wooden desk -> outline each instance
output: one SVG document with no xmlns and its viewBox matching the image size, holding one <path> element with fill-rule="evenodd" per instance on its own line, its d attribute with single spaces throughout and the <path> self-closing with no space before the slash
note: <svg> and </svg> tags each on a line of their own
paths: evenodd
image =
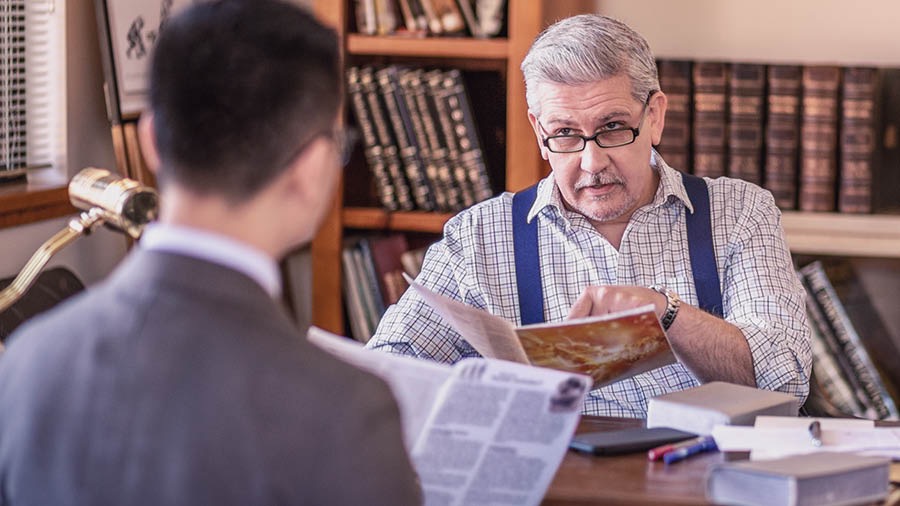
<svg viewBox="0 0 900 506">
<path fill-rule="evenodd" d="M 709 504 L 705 498 L 706 474 L 712 465 L 723 462 L 723 454 L 716 452 L 701 454 L 668 466 L 661 462 L 649 462 L 645 452 L 618 456 L 602 457 L 581 454 L 570 450 L 565 457 L 543 501 L 543 505 L 577 505 L 600 504 L 604 505 L 649 504 L 659 505 L 672 504 Z M 643 426 L 644 420 L 584 416 L 576 432 L 602 431 Z"/>
<path fill-rule="evenodd" d="M 546 506 L 579 505 L 698 505 L 710 504 L 705 497 L 706 476 L 712 466 L 724 461 L 723 453 L 716 452 L 701 454 L 668 466 L 661 462 L 650 462 L 644 452 L 619 456 L 603 457 L 580 454 L 570 450 L 566 455 L 548 491 L 542 504 Z M 602 431 L 643 426 L 644 420 L 584 416 L 576 432 Z M 900 505 L 900 495 L 895 488 L 883 505 Z M 900 464 L 894 463 L 891 470 L 892 484 L 900 480 Z M 893 425 L 893 423 L 878 423 L 878 425 Z"/>
</svg>

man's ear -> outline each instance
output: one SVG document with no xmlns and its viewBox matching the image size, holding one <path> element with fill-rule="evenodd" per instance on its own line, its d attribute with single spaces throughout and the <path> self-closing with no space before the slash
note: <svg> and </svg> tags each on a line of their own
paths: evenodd
<svg viewBox="0 0 900 506">
<path fill-rule="evenodd" d="M 535 134 L 539 149 L 544 160 L 548 160 L 549 152 L 546 148 L 543 143 L 543 139 L 538 122 L 538 118 L 534 115 L 530 109 L 528 111 L 528 118 L 531 125 Z"/>
<path fill-rule="evenodd" d="M 154 118 L 152 113 L 148 111 L 141 114 L 138 124 L 138 137 L 142 155 L 148 169 L 156 176 L 160 162 L 156 142 L 154 127 Z"/>
<path fill-rule="evenodd" d="M 651 138 L 651 144 L 655 146 L 660 143 L 665 124 L 665 115 L 667 108 L 667 96 L 661 91 L 657 91 L 650 99 L 647 113 L 649 121 Z"/>
</svg>

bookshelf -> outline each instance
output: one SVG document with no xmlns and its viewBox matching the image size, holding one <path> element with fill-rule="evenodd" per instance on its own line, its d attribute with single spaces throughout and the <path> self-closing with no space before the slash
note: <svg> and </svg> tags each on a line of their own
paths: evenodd
<svg viewBox="0 0 900 506">
<path fill-rule="evenodd" d="M 523 84 L 518 67 L 533 39 L 548 20 L 557 19 L 575 11 L 598 11 L 622 19 L 647 37 L 658 58 L 782 63 L 861 64 L 900 67 L 900 57 L 891 49 L 894 31 L 887 19 L 893 16 L 854 11 L 847 13 L 845 1 L 800 0 L 789 12 L 784 12 L 778 0 L 764 0 L 761 8 L 755 4 L 723 6 L 715 0 L 693 0 L 675 5 L 665 0 L 562 0 L 550 1 L 508 0 L 508 38 L 481 40 L 466 38 L 412 38 L 401 36 L 366 36 L 348 32 L 353 14 L 351 1 L 316 0 L 315 9 L 320 17 L 338 28 L 342 35 L 344 58 L 355 63 L 374 62 L 388 63 L 405 62 L 428 65 L 497 70 L 503 77 L 502 93 L 506 94 L 504 188 L 513 191 L 524 188 L 546 175 L 548 169 L 540 159 L 526 115 Z M 388 212 L 373 206 L 345 205 L 344 193 L 359 192 L 361 183 L 346 178 L 324 226 L 312 244 L 312 324 L 340 333 L 344 333 L 340 258 L 343 237 L 347 231 L 395 231 L 439 234 L 450 213 Z M 788 243 L 795 254 L 841 256 L 900 260 L 900 215 L 860 215 L 787 211 L 782 215 Z M 878 0 L 877 5 L 900 16 L 900 7 L 886 0 Z M 758 26 L 766 25 L 773 35 L 760 38 Z M 852 27 L 869 26 L 863 34 Z M 809 14 L 819 13 L 814 23 Z"/>
<path fill-rule="evenodd" d="M 895 31 L 890 22 L 900 16 L 900 5 L 890 0 L 875 0 L 865 9 L 850 9 L 844 0 L 795 0 L 787 9 L 781 0 L 761 0 L 753 3 L 710 0 L 692 0 L 674 3 L 663 0 L 597 0 L 594 4 L 597 11 L 623 20 L 647 38 L 657 58 L 777 64 L 868 65 L 879 67 L 900 67 L 900 56 L 895 50 Z M 822 213 L 784 211 L 783 222 L 789 246 L 794 254 L 900 259 L 900 215 Z"/>
<path fill-rule="evenodd" d="M 402 36 L 369 36 L 352 33 L 353 1 L 315 0 L 314 8 L 319 18 L 335 27 L 341 35 L 345 63 L 408 63 L 426 66 L 459 68 L 464 71 L 489 71 L 499 76 L 500 89 L 492 90 L 497 96 L 505 97 L 505 117 L 500 120 L 503 137 L 498 139 L 482 135 L 485 151 L 494 151 L 503 162 L 501 167 L 491 167 L 492 176 L 500 176 L 493 186 L 513 191 L 527 187 L 545 175 L 548 170 L 540 156 L 527 118 L 524 83 L 520 76 L 519 65 L 534 38 L 543 26 L 546 0 L 507 0 L 507 38 L 477 39 L 462 37 L 440 37 L 414 38 Z M 440 234 L 451 213 L 389 212 L 373 205 L 358 205 L 351 196 L 367 192 L 364 182 L 352 177 L 352 170 L 348 169 L 332 208 L 311 248 L 312 278 L 312 324 L 345 335 L 341 283 L 341 254 L 343 238 L 348 231 L 393 231 Z"/>
</svg>

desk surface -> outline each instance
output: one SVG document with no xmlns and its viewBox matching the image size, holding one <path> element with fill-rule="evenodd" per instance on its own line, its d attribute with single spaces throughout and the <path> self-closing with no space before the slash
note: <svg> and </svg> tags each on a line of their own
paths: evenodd
<svg viewBox="0 0 900 506">
<path fill-rule="evenodd" d="M 668 466 L 661 462 L 652 462 L 647 459 L 646 452 L 617 456 L 602 457 L 582 454 L 569 450 L 566 455 L 543 501 L 543 506 L 604 505 L 696 505 L 710 504 L 705 497 L 706 477 L 711 467 L 724 461 L 724 455 L 718 452 L 704 453 Z M 576 432 L 604 431 L 643 426 L 645 420 L 583 416 Z M 895 487 L 883 505 L 900 505 L 900 494 Z M 895 462 L 891 467 L 891 481 L 896 484 L 900 479 L 900 463 Z M 877 422 L 877 425 L 889 425 L 894 426 L 896 422 Z"/>
<path fill-rule="evenodd" d="M 568 451 L 542 503 L 547 506 L 601 504 L 606 505 L 629 504 L 709 504 L 705 498 L 706 475 L 710 467 L 724 460 L 721 453 L 715 452 L 698 455 L 671 465 L 648 461 L 646 452 L 617 456 L 599 457 Z M 639 419 L 625 419 L 584 416 L 578 428 L 578 432 L 601 431 L 643 426 L 644 421 Z"/>
</svg>

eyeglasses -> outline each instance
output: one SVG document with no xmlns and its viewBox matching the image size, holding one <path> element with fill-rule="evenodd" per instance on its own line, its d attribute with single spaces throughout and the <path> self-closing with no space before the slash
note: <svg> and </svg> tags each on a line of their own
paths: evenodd
<svg viewBox="0 0 900 506">
<path fill-rule="evenodd" d="M 646 114 L 650 99 L 655 92 L 651 92 L 644 103 L 640 119 L 637 128 L 627 127 L 600 131 L 590 137 L 575 134 L 563 135 L 550 135 L 543 138 L 543 145 L 554 153 L 571 153 L 583 151 L 588 141 L 594 141 L 600 148 L 611 148 L 623 146 L 634 143 L 638 135 Z M 539 128 L 546 134 L 546 130 L 538 120 Z"/>
</svg>

